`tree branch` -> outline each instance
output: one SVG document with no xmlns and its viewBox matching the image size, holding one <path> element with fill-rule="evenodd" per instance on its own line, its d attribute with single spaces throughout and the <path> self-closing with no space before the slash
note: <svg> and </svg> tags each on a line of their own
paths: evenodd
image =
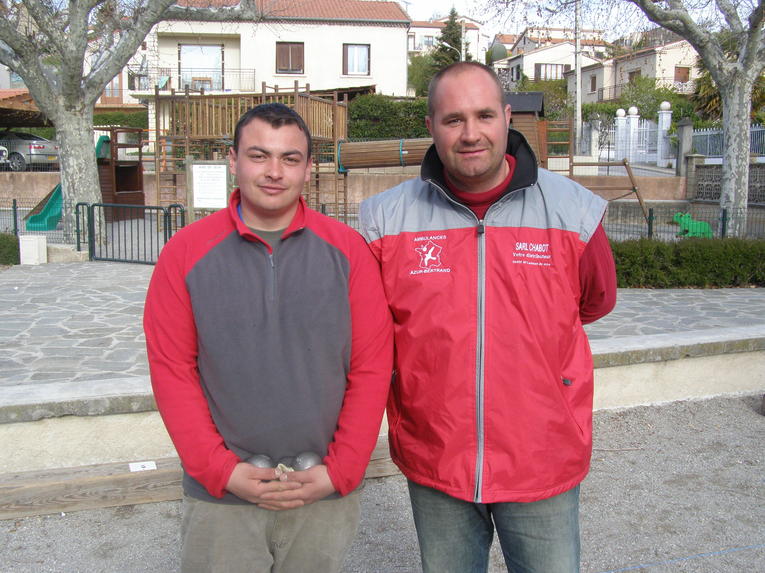
<svg viewBox="0 0 765 573">
<path fill-rule="evenodd" d="M 723 15 L 727 24 L 735 35 L 741 35 L 745 34 L 744 28 L 735 6 L 728 0 L 716 0 L 716 4 L 718 8 Z"/>
<path fill-rule="evenodd" d="M 751 70 L 752 76 L 752 80 L 755 81 L 765 68 L 765 34 L 763 31 L 763 22 L 765 19 L 765 5 L 764 0 L 759 0 L 758 4 L 750 15 L 748 21 L 749 27 L 749 31 L 741 49 L 740 60 L 745 69 Z"/>
</svg>

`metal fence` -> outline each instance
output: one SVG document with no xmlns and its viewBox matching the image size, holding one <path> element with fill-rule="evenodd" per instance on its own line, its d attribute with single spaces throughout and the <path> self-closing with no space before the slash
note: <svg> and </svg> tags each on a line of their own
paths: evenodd
<svg viewBox="0 0 765 573">
<path fill-rule="evenodd" d="M 171 205 L 167 208 L 156 206 L 78 203 L 75 210 L 77 245 L 77 251 L 83 250 L 86 245 L 91 260 L 154 264 L 157 260 L 163 246 L 177 230 L 185 225 L 185 208 L 180 204 Z"/>
<path fill-rule="evenodd" d="M 723 132 L 721 128 L 706 128 L 704 129 L 694 130 L 692 144 L 694 153 L 700 154 L 709 157 L 722 157 L 723 153 Z M 751 125 L 750 130 L 750 153 L 758 155 L 765 155 L 765 127 L 758 125 Z"/>
<path fill-rule="evenodd" d="M 75 214 L 76 247 L 79 252 L 87 249 L 91 260 L 154 264 L 162 248 L 172 235 L 186 223 L 184 206 L 172 205 L 168 207 L 129 205 L 79 203 L 76 207 Z M 604 228 L 610 240 L 621 241 L 645 238 L 669 242 L 695 237 L 706 238 L 724 238 L 730 236 L 729 229 L 736 218 L 745 217 L 742 211 L 720 209 L 717 205 L 693 203 L 683 206 L 651 207 L 645 217 L 637 202 L 611 202 L 604 221 Z M 0 232 L 25 235 L 23 213 L 32 207 L 19 207 L 15 199 L 11 208 L 0 207 Z M 744 238 L 765 239 L 765 208 L 750 206 L 746 213 Z M 320 211 L 358 230 L 358 204 L 350 204 L 338 211 L 328 205 L 321 205 Z M 47 235 L 50 242 L 63 242 L 61 230 L 33 233 Z"/>
<path fill-rule="evenodd" d="M 730 235 L 729 230 L 735 219 L 746 216 L 744 239 L 765 239 L 765 209 L 751 207 L 746 210 L 720 209 L 718 205 L 700 204 L 690 204 L 685 207 L 650 207 L 647 219 L 637 203 L 610 203 L 604 222 L 604 227 L 607 235 L 611 240 L 620 241 L 647 238 L 668 242 L 682 240 L 686 238 L 725 238 Z"/>
<path fill-rule="evenodd" d="M 65 239 L 63 227 L 60 222 L 52 228 L 48 230 L 37 230 L 29 223 L 31 217 L 39 206 L 39 202 L 19 199 L 11 199 L 9 200 L 0 200 L 0 233 L 4 233 L 17 235 L 21 234 L 42 235 L 47 236 L 47 243 L 64 243 Z"/>
</svg>

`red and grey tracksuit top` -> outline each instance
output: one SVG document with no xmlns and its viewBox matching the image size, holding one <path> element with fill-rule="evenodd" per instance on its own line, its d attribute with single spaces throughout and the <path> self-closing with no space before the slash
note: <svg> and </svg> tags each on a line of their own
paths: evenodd
<svg viewBox="0 0 765 573">
<path fill-rule="evenodd" d="M 241 504 L 242 500 L 224 490 L 235 464 L 255 453 L 266 454 L 275 460 L 307 451 L 322 455 L 335 489 L 344 496 L 359 485 L 376 442 L 390 384 L 392 365 L 392 325 L 381 283 L 378 266 L 362 237 L 349 227 L 307 208 L 302 199 L 276 253 L 242 222 L 236 211 L 241 198 L 236 190 L 228 207 L 179 231 L 162 250 L 147 292 L 144 323 L 152 384 L 157 405 L 182 462 L 185 493 L 195 498 Z"/>
<path fill-rule="evenodd" d="M 461 499 L 479 503 L 535 501 L 559 494 L 578 484 L 588 472 L 591 449 L 593 366 L 589 345 L 579 315 L 580 290 L 579 259 L 603 215 L 607 202 L 571 180 L 538 168 L 533 152 L 521 134 L 510 129 L 507 153 L 516 158 L 516 168 L 506 192 L 490 207 L 481 221 L 449 192 L 443 178 L 443 166 L 432 146 L 425 156 L 419 177 L 362 202 L 360 216 L 363 231 L 381 265 L 384 286 L 394 320 L 396 374 L 388 405 L 391 457 L 408 479 Z"/>
</svg>

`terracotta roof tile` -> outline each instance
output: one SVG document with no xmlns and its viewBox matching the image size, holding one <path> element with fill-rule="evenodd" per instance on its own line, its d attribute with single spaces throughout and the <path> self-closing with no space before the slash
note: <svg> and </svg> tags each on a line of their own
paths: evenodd
<svg viewBox="0 0 765 573">
<path fill-rule="evenodd" d="M 342 20 L 347 21 L 360 20 L 409 22 L 411 20 L 397 2 L 389 1 L 334 0 L 256 0 L 268 20 L 290 19 L 315 20 Z M 177 5 L 184 7 L 207 7 L 211 5 L 219 7 L 238 5 L 238 0 L 178 0 Z"/>
</svg>

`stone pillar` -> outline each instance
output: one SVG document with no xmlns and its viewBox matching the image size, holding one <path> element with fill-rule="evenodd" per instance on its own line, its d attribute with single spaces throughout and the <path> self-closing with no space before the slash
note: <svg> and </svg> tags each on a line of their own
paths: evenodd
<svg viewBox="0 0 765 573">
<path fill-rule="evenodd" d="M 626 113 L 623 109 L 618 109 L 616 113 L 615 124 L 615 152 L 614 161 L 621 161 L 625 158 L 628 158 L 629 152 L 628 146 L 629 142 Z"/>
<path fill-rule="evenodd" d="M 628 154 L 627 158 L 631 164 L 637 159 L 638 143 L 638 129 L 640 116 L 639 115 L 638 110 L 635 106 L 631 106 L 628 110 L 627 116 L 628 144 Z"/>
<path fill-rule="evenodd" d="M 595 159 L 593 161 L 599 161 L 599 155 L 600 149 L 599 145 L 600 137 L 600 133 L 602 122 L 598 119 L 590 120 L 590 147 L 588 151 L 588 155 Z"/>
<path fill-rule="evenodd" d="M 669 144 L 667 134 L 671 124 L 672 114 L 670 102 L 663 101 L 660 105 L 660 110 L 658 114 L 657 141 L 657 154 L 656 165 L 660 167 L 666 167 Z"/>
<path fill-rule="evenodd" d="M 693 124 L 691 120 L 686 117 L 678 122 L 677 126 L 678 142 L 678 150 L 676 166 L 676 174 L 679 176 L 686 176 L 686 163 L 685 156 L 692 153 L 693 133 Z"/>
</svg>

